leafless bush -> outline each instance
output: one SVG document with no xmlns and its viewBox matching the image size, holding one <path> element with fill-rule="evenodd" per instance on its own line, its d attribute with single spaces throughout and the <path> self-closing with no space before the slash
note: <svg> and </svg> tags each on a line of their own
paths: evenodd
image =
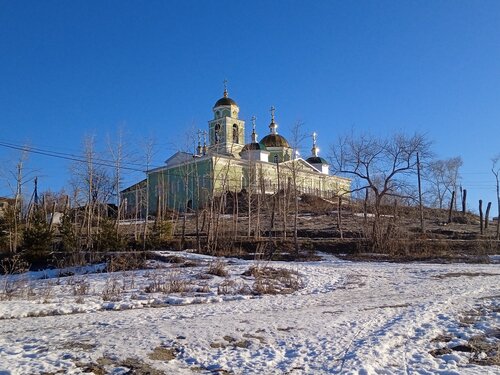
<svg viewBox="0 0 500 375">
<path fill-rule="evenodd" d="M 1 270 L 4 275 L 11 275 L 20 274 L 28 271 L 30 265 L 25 261 L 24 261 L 20 254 L 16 254 L 12 256 L 5 258 L 1 260 L 0 265 Z"/>
<path fill-rule="evenodd" d="M 120 298 L 123 291 L 123 285 L 120 285 L 120 284 L 119 280 L 115 277 L 111 277 L 106 280 L 106 283 L 102 291 L 101 295 L 103 300 L 106 301 L 118 301 L 122 298 Z"/>
<path fill-rule="evenodd" d="M 28 283 L 26 278 L 22 274 L 28 271 L 29 267 L 28 263 L 23 260 L 19 254 L 3 259 L 0 263 L 0 267 L 3 274 L 3 283 L 0 298 L 6 299 L 10 299 L 17 295 L 22 294 L 27 290 Z"/>
<path fill-rule="evenodd" d="M 130 289 L 134 289 L 135 287 L 135 283 L 136 273 L 133 271 L 129 271 L 131 272 L 125 272 L 122 274 L 123 282 L 123 286 L 124 290 Z"/>
<path fill-rule="evenodd" d="M 215 251 L 214 255 L 215 254 L 219 256 L 235 256 L 239 255 L 239 251 L 236 251 L 233 239 L 229 236 L 225 236 L 223 237 L 218 239 L 217 244 Z"/>
<path fill-rule="evenodd" d="M 210 292 L 210 288 L 209 285 L 205 284 L 206 285 L 201 285 L 195 288 L 193 291 L 197 293 L 208 293 Z"/>
<path fill-rule="evenodd" d="M 207 269 L 207 274 L 223 277 L 225 277 L 229 274 L 226 268 L 226 263 L 220 260 L 215 260 L 209 264 L 208 271 Z"/>
<path fill-rule="evenodd" d="M 184 263 L 185 259 L 183 257 L 175 255 L 167 255 L 169 256 L 165 256 L 161 257 L 161 260 L 165 262 L 175 264 L 179 264 Z"/>
<path fill-rule="evenodd" d="M 234 280 L 228 279 L 224 279 L 217 287 L 217 294 L 222 295 L 234 295 L 238 294 L 249 295 L 254 294 L 252 288 L 243 282 L 239 282 Z"/>
<path fill-rule="evenodd" d="M 83 279 L 76 279 L 72 282 L 71 287 L 72 285 L 72 292 L 73 296 L 83 296 L 88 294 L 90 290 L 90 284 L 87 280 L 82 278 Z"/>
<path fill-rule="evenodd" d="M 153 274 L 151 283 L 145 288 L 145 293 L 183 293 L 189 290 L 190 284 L 188 280 L 182 278 L 178 272 L 171 272 L 167 275 L 162 275 L 157 273 Z"/>
<path fill-rule="evenodd" d="M 236 284 L 234 280 L 231 280 L 227 279 L 218 285 L 217 290 L 217 294 L 221 295 L 234 294 L 234 288 L 235 284 Z"/>
<path fill-rule="evenodd" d="M 302 280 L 298 272 L 284 268 L 280 268 L 252 266 L 242 274 L 246 276 L 253 276 L 255 279 L 252 289 L 253 294 L 290 294 L 302 288 L 303 284 Z"/>
<path fill-rule="evenodd" d="M 145 262 L 145 257 L 138 253 L 130 253 L 128 254 L 123 254 L 115 255 L 110 258 L 108 262 L 107 267 L 108 272 L 115 272 L 120 271 L 135 270 L 145 268 L 146 263 Z"/>
<path fill-rule="evenodd" d="M 40 287 L 40 297 L 42 297 L 44 301 L 44 303 L 48 303 L 48 302 L 54 295 L 54 288 L 55 282 L 54 282 L 50 280 L 46 280 Z"/>
</svg>

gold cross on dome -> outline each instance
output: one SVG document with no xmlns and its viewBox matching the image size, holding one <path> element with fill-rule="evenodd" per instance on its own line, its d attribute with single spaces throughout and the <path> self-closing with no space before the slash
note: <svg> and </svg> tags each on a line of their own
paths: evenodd
<svg viewBox="0 0 500 375">
<path fill-rule="evenodd" d="M 225 78 L 223 82 L 224 86 L 224 95 L 226 98 L 228 94 L 227 87 L 228 80 L 226 79 Z"/>
<path fill-rule="evenodd" d="M 275 111 L 275 107 L 273 106 L 272 105 L 270 110 L 271 114 L 272 120 L 274 123 Z"/>
</svg>

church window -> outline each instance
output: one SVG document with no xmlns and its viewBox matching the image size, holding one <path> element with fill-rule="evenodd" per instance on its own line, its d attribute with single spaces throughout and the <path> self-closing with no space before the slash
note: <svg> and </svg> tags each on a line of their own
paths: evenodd
<svg viewBox="0 0 500 375">
<path fill-rule="evenodd" d="M 274 162 L 277 163 L 279 162 L 279 158 L 278 155 L 274 155 Z"/>
<path fill-rule="evenodd" d="M 220 124 L 217 123 L 214 128 L 214 135 L 215 143 L 218 144 L 220 140 Z"/>
<path fill-rule="evenodd" d="M 238 126 L 237 124 L 233 124 L 233 143 L 239 143 L 239 131 Z"/>
</svg>

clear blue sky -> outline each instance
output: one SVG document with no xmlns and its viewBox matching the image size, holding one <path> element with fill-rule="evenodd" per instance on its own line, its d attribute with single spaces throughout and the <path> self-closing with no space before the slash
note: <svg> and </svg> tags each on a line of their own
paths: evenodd
<svg viewBox="0 0 500 375">
<path fill-rule="evenodd" d="M 251 115 L 257 116 L 258 134 L 263 137 L 268 131 L 269 107 L 274 104 L 280 133 L 286 136 L 290 126 L 300 119 L 308 132 L 317 131 L 323 157 L 337 135 L 347 133 L 351 128 L 378 134 L 388 134 L 400 130 L 426 133 L 433 142 L 437 158 L 463 156 L 463 186 L 469 190 L 471 205 L 479 199 L 496 202 L 490 158 L 500 151 L 500 2 L 496 1 L 200 1 L 0 1 L 0 142 L 28 143 L 33 146 L 60 152 L 80 153 L 85 134 L 95 134 L 104 150 L 106 134 L 114 135 L 118 127 L 123 127 L 132 149 L 141 155 L 140 140 L 143 134 L 157 137 L 159 149 L 155 163 L 159 164 L 182 145 L 187 128 L 206 128 L 213 104 L 222 94 L 222 80 L 228 78 L 230 96 L 238 102 L 249 131 Z M 40 176 L 41 189 L 59 190 L 68 184 L 68 162 L 32 154 L 26 165 Z M 16 152 L 0 147 L 0 158 L 4 175 L 16 158 Z M 3 180 L 0 185 L 0 195 L 10 194 Z M 128 175 L 125 184 L 134 182 L 137 176 Z"/>
</svg>

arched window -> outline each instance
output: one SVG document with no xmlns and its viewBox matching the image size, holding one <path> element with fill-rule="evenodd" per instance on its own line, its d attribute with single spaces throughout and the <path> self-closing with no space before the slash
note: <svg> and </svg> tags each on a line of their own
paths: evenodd
<svg viewBox="0 0 500 375">
<path fill-rule="evenodd" d="M 237 124 L 233 124 L 233 143 L 239 143 L 239 131 L 238 126 Z"/>
<path fill-rule="evenodd" d="M 279 157 L 276 153 L 274 156 L 274 162 L 277 163 L 279 162 Z"/>
<path fill-rule="evenodd" d="M 214 128 L 214 139 L 216 144 L 218 144 L 220 140 L 220 124 L 217 123 Z"/>
</svg>

